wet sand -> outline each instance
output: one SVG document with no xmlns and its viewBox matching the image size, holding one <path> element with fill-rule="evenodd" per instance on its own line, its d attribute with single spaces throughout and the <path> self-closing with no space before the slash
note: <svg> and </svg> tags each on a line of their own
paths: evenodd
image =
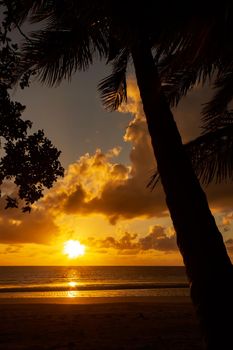
<svg viewBox="0 0 233 350">
<path fill-rule="evenodd" d="M 183 297 L 159 297 L 143 298 L 129 297 L 127 298 L 73 298 L 23 299 L 0 299 L 0 350 L 10 350 L 28 349 L 35 350 L 146 350 L 197 350 L 202 349 L 202 343 L 197 321 L 189 298 Z"/>
</svg>

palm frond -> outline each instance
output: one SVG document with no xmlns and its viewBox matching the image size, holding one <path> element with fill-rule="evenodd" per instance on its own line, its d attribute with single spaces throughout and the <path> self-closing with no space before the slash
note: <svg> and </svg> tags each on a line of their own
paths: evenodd
<svg viewBox="0 0 233 350">
<path fill-rule="evenodd" d="M 173 53 L 172 52 L 164 53 L 162 57 L 155 57 L 158 61 L 159 72 L 165 94 L 171 106 L 177 106 L 181 99 L 198 84 L 210 83 L 213 79 L 214 75 L 218 68 L 218 59 L 216 58 L 206 56 L 205 52 L 201 53 L 194 59 L 190 60 L 190 55 L 192 58 L 195 52 L 195 47 L 186 47 Z"/>
<path fill-rule="evenodd" d="M 191 158 L 194 169 L 198 177 L 202 183 L 207 185 L 212 182 L 219 183 L 225 181 L 233 181 L 233 125 L 229 125 L 219 129 L 205 134 L 190 142 L 186 145 L 186 149 Z"/>
<path fill-rule="evenodd" d="M 30 18 L 30 21 L 33 22 L 32 18 L 33 18 L 34 14 L 39 14 L 40 13 L 42 17 L 44 13 L 45 14 L 49 15 L 48 14 L 51 10 L 54 5 L 55 5 L 56 1 L 52 0 L 5 0 L 4 2 L 6 5 L 11 16 L 13 16 L 14 20 L 16 21 L 18 25 L 20 25 Z M 44 19 L 44 18 L 39 20 L 39 21 Z"/>
<path fill-rule="evenodd" d="M 209 131 L 186 144 L 184 146 L 191 160 L 195 172 L 202 184 L 207 185 L 212 182 L 219 183 L 233 181 L 233 118 L 232 120 L 232 124 L 220 127 L 214 131 Z M 149 180 L 147 187 L 153 190 L 157 184 L 160 178 L 158 171 L 156 169 Z"/>
<path fill-rule="evenodd" d="M 161 72 L 161 79 L 162 83 L 163 91 L 171 107 L 177 106 L 182 98 L 187 95 L 188 92 L 202 80 L 205 81 L 207 75 L 206 70 L 205 73 L 203 67 L 199 67 L 197 70 L 189 68 L 181 69 L 177 71 L 170 72 L 170 74 L 166 74 L 164 77 Z M 213 67 L 209 67 L 209 71 L 211 71 Z M 205 79 L 202 75 L 206 74 Z M 210 77 L 210 72 L 208 74 Z"/>
<path fill-rule="evenodd" d="M 156 53 L 155 58 L 159 64 L 161 77 L 165 85 L 168 98 L 172 105 L 177 105 L 181 98 L 197 83 L 205 84 L 207 82 L 212 82 L 217 76 L 216 85 L 220 91 L 223 86 L 227 87 L 215 97 L 219 100 L 229 101 L 232 97 L 230 91 L 232 91 L 232 76 L 229 75 L 229 68 L 226 73 L 226 67 L 232 67 L 232 56 L 233 52 L 232 37 L 232 24 L 229 19 L 226 19 L 226 13 L 224 5 L 218 14 L 217 8 L 207 13 L 202 19 L 198 16 L 191 17 L 188 22 L 183 21 L 178 29 L 171 33 L 171 31 L 165 32 L 156 48 Z M 210 105 L 216 109 L 215 101 Z"/>
<path fill-rule="evenodd" d="M 152 192 L 158 183 L 160 179 L 160 176 L 158 170 L 157 172 L 157 168 L 150 177 L 149 182 L 148 182 L 146 187 L 150 189 Z"/>
<path fill-rule="evenodd" d="M 19 76 L 24 73 L 31 70 L 37 73 L 40 80 L 50 85 L 59 84 L 64 79 L 70 79 L 72 74 L 77 70 L 86 70 L 92 64 L 94 56 L 107 57 L 108 47 L 108 42 L 106 36 L 106 32 L 108 24 L 106 19 L 100 12 L 100 10 L 96 3 L 92 4 L 90 0 L 78 2 L 67 0 L 61 0 L 57 1 L 53 0 L 15 0 L 9 3 L 9 8 L 17 25 L 26 19 L 30 22 L 37 23 L 44 21 L 40 28 L 35 31 L 28 34 L 28 37 L 22 48 L 22 55 L 21 64 L 18 68 Z"/>
<path fill-rule="evenodd" d="M 19 72 L 24 72 L 28 70 L 33 70 L 37 72 L 41 81 L 46 83 L 51 86 L 58 84 L 64 79 L 70 79 L 73 73 L 78 70 L 85 70 L 92 64 L 94 54 L 96 53 L 101 57 L 106 56 L 107 48 L 106 40 L 103 32 L 97 28 L 88 28 L 81 23 L 77 21 L 72 27 L 49 28 L 32 33 L 30 41 L 25 43 L 23 47 L 23 53 L 21 63 L 21 67 L 19 67 Z"/>
<path fill-rule="evenodd" d="M 107 111 L 112 111 L 117 110 L 121 103 L 127 101 L 127 91 L 126 76 L 126 72 L 127 64 L 129 56 L 129 52 L 126 48 L 119 53 L 119 55 L 113 60 L 113 69 L 112 74 L 107 77 L 100 82 L 98 86 L 98 89 L 100 92 L 102 102 Z"/>
<path fill-rule="evenodd" d="M 227 110 L 229 105 L 233 98 L 233 58 L 232 60 L 232 64 L 230 69 L 222 73 L 220 73 L 216 79 L 214 88 L 218 89 L 211 101 L 206 104 L 202 111 L 204 126 L 205 128 L 209 128 L 209 125 L 215 125 L 215 124 L 219 118 L 225 118 L 231 114 L 232 118 L 232 110 L 230 114 Z"/>
<path fill-rule="evenodd" d="M 74 47 L 74 34 L 70 31 L 41 31 L 34 34 L 31 41 L 26 43 L 23 48 L 23 55 L 21 63 L 22 66 L 20 70 L 25 72 L 28 68 L 36 71 L 41 81 L 51 85 L 59 84 L 63 78 L 67 78 L 71 77 L 71 74 L 77 70 L 85 70 L 92 62 L 92 52 L 90 48 L 90 41 L 88 36 L 83 33 L 82 38 L 80 34 L 80 44 Z M 78 39 L 76 36 L 75 40 L 77 44 Z"/>
<path fill-rule="evenodd" d="M 204 134 L 209 131 L 214 131 L 219 129 L 220 128 L 225 127 L 231 125 L 233 125 L 233 111 L 232 109 L 230 110 L 224 110 L 218 114 L 217 113 L 207 114 L 209 115 L 204 115 L 203 119 L 204 119 L 203 127 Z"/>
</svg>

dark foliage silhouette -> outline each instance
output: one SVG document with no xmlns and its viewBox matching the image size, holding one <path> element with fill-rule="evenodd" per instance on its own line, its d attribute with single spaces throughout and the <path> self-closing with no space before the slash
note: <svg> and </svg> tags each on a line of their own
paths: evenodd
<svg viewBox="0 0 233 350">
<path fill-rule="evenodd" d="M 7 181 L 13 181 L 18 188 L 11 195 L 3 194 L 6 201 L 6 208 L 18 207 L 20 199 L 23 212 L 31 211 L 31 205 L 36 201 L 43 196 L 43 192 L 44 188 L 50 188 L 59 176 L 63 176 L 63 169 L 58 159 L 60 153 L 45 136 L 43 130 L 30 134 L 28 132 L 32 125 L 31 121 L 21 119 L 21 115 L 25 108 L 18 102 L 11 101 L 10 92 L 15 78 L 14 74 L 19 61 L 19 57 L 17 45 L 13 43 L 8 36 L 9 26 L 8 20 L 2 23 L 0 34 L 0 73 L 1 77 L 0 84 L 0 133 L 1 143 L 0 147 L 2 154 L 0 160 L 0 185 Z M 22 89 L 29 84 L 26 74 L 20 82 Z"/>
</svg>

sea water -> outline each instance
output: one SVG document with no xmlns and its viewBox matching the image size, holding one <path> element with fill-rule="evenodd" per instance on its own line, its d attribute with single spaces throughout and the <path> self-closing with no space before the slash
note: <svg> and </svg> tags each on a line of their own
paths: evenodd
<svg viewBox="0 0 233 350">
<path fill-rule="evenodd" d="M 0 298 L 22 298 L 77 297 L 96 297 L 159 296 L 188 296 L 189 292 L 188 283 L 184 267 L 178 266 L 168 266 L 164 267 L 158 266 L 65 266 L 42 266 L 16 266 L 2 266 L 0 269 Z"/>
</svg>

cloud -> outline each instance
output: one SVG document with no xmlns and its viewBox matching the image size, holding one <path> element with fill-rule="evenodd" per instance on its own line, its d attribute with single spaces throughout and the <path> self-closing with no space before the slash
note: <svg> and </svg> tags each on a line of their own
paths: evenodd
<svg viewBox="0 0 233 350">
<path fill-rule="evenodd" d="M 138 249 L 138 243 L 135 239 L 137 238 L 137 234 L 131 234 L 127 232 L 126 232 L 117 240 L 115 237 L 109 236 L 99 241 L 98 243 L 101 248 L 113 248 L 119 250 L 123 250 Z"/>
<path fill-rule="evenodd" d="M 152 249 L 165 252 L 172 252 L 177 250 L 176 237 L 174 233 L 172 235 L 168 236 L 164 227 L 155 225 L 152 229 L 150 233 L 146 236 L 140 239 L 139 242 L 140 246 L 142 250 L 147 250 Z"/>
<path fill-rule="evenodd" d="M 130 154 L 130 165 L 125 165 L 115 161 L 121 150 L 117 147 L 104 154 L 99 148 L 93 155 L 87 154 L 83 156 L 75 163 L 71 164 L 68 168 L 64 179 L 49 193 L 44 202 L 44 206 L 56 208 L 59 211 L 68 214 L 86 215 L 97 214 L 101 214 L 107 217 L 109 221 L 113 224 L 122 219 L 131 219 L 141 217 L 151 217 L 167 215 L 164 194 L 160 184 L 152 193 L 147 187 L 153 169 L 155 169 L 155 162 L 150 140 L 145 119 L 143 113 L 138 91 L 133 81 L 129 82 L 128 99 L 128 104 L 120 108 L 122 112 L 133 112 L 134 116 L 126 130 L 124 140 L 132 144 L 132 148 Z"/>
<path fill-rule="evenodd" d="M 225 225 L 230 225 L 233 221 L 233 212 L 231 212 L 227 214 L 222 218 L 222 224 Z"/>
<path fill-rule="evenodd" d="M 102 239 L 96 239 L 93 237 L 88 237 L 86 244 L 97 248 L 106 250 L 111 248 L 117 250 L 118 254 L 129 254 L 132 252 L 135 254 L 141 252 L 151 251 L 151 250 L 164 252 L 165 253 L 169 253 L 177 251 L 177 247 L 176 240 L 174 232 L 171 234 L 169 229 L 158 225 L 156 225 L 151 228 L 147 234 L 141 237 L 141 235 L 134 233 L 124 232 L 118 239 L 114 236 L 108 236 Z"/>
<path fill-rule="evenodd" d="M 127 128 L 123 139 L 133 145 L 130 154 L 130 165 L 126 166 L 122 164 L 114 162 L 114 158 L 119 155 L 120 149 L 115 148 L 104 155 L 99 149 L 92 155 L 87 154 L 79 159 L 77 163 L 70 165 L 63 183 L 65 191 L 62 211 L 63 210 L 68 214 L 75 214 L 89 215 L 95 213 L 104 214 L 113 225 L 120 219 L 132 219 L 138 217 L 160 217 L 168 214 L 165 202 L 165 198 L 161 184 L 158 184 L 154 191 L 150 192 L 146 186 L 152 173 L 156 166 L 146 122 L 143 111 L 138 90 L 134 81 L 130 80 L 128 83 L 128 103 L 120 108 L 120 112 L 133 114 L 133 119 Z M 231 203 L 233 192 L 232 184 L 227 184 L 215 185 L 213 184 L 205 188 L 211 206 L 219 211 L 227 210 L 231 207 Z M 185 119 L 183 113 L 193 109 L 190 107 L 194 104 L 200 94 L 200 90 L 198 88 L 191 97 L 188 97 L 190 103 L 189 107 L 184 101 L 182 105 L 184 109 L 182 113 L 178 111 L 176 114 L 176 118 L 181 126 L 183 125 Z M 189 138 L 197 133 L 197 127 L 194 134 L 191 136 L 191 129 L 182 127 L 182 131 L 188 135 L 183 138 Z M 192 118 L 193 122 L 199 123 L 200 119 L 197 113 Z M 206 96 L 208 92 L 205 91 Z"/>
<path fill-rule="evenodd" d="M 92 154 L 85 154 L 67 168 L 65 177 L 57 182 L 54 187 L 47 192 L 46 196 L 35 205 L 31 214 L 23 214 L 18 210 L 12 209 L 7 211 L 3 209 L 3 199 L 0 200 L 0 242 L 7 243 L 50 243 L 59 233 L 59 227 L 56 219 L 62 215 L 89 216 L 93 214 L 102 214 L 111 224 L 115 224 L 119 221 L 127 219 L 161 217 L 168 215 L 165 199 L 161 184 L 158 184 L 152 193 L 146 186 L 152 173 L 156 166 L 146 122 L 143 112 L 139 94 L 134 81 L 130 80 L 128 84 L 128 104 L 121 107 L 120 112 L 133 114 L 133 118 L 125 131 L 124 140 L 132 145 L 129 157 L 130 163 L 125 165 L 117 161 L 121 148 L 115 147 L 104 154 L 99 148 Z M 125 246 L 124 250 L 132 251 L 136 249 L 142 251 L 149 249 L 171 251 L 176 247 L 174 236 L 168 236 L 161 230 L 157 229 L 148 233 L 145 237 L 139 237 L 129 233 L 114 241 L 114 237 L 104 242 L 105 245 L 110 244 L 115 249 Z M 207 189 L 207 195 L 211 206 L 219 211 L 229 211 L 232 205 L 233 186 L 224 184 L 218 185 L 211 184 Z M 176 112 L 176 118 L 183 133 L 183 139 L 188 139 L 198 132 L 198 126 L 193 134 L 194 126 L 198 117 L 192 113 L 193 98 L 198 100 L 198 90 L 189 100 L 190 104 L 184 102 L 183 109 Z M 190 111 L 193 128 L 185 128 L 186 113 L 188 118 Z M 5 191 L 9 190 L 6 185 Z M 158 237 L 159 231 L 162 236 Z"/>
<path fill-rule="evenodd" d="M 13 244 L 18 243 L 36 243 L 45 244 L 49 243 L 52 239 L 56 237 L 59 228 L 55 225 L 52 214 L 43 209 L 33 209 L 30 214 L 23 213 L 18 209 L 4 209 L 5 203 L 5 198 L 3 197 L 0 201 L 0 243 L 9 243 Z"/>
<path fill-rule="evenodd" d="M 233 254 L 233 239 L 229 238 L 231 239 L 226 240 L 225 243 L 228 253 L 231 255 Z"/>
<path fill-rule="evenodd" d="M 17 253 L 20 252 L 20 251 L 22 247 L 21 245 L 11 244 L 13 245 L 7 246 L 6 246 L 4 250 L 0 251 L 2 252 L 0 253 L 5 255 Z"/>
</svg>

